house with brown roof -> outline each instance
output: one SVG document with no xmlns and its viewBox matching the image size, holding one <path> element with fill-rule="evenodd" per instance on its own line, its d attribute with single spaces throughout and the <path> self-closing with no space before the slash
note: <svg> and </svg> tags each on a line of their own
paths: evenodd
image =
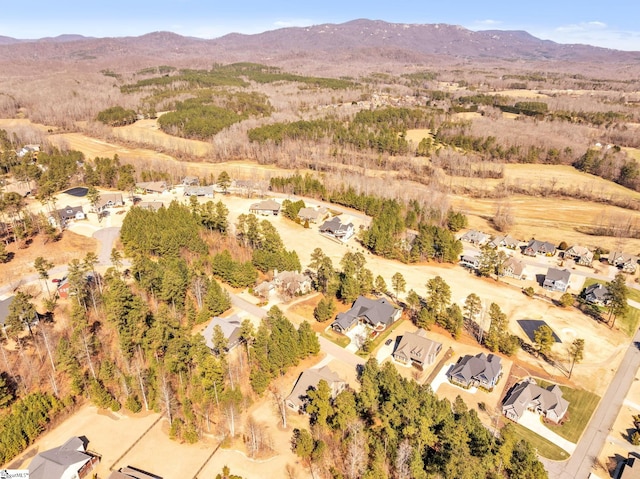
<svg viewBox="0 0 640 479">
<path fill-rule="evenodd" d="M 475 387 L 481 387 L 487 390 L 491 391 L 497 383 L 502 375 L 501 357 L 491 354 L 487 355 L 482 352 L 474 356 L 470 355 L 466 355 L 460 358 L 455 366 L 454 366 L 447 372 L 447 376 L 450 382 L 454 383 L 466 388 Z"/>
<path fill-rule="evenodd" d="M 119 207 L 124 206 L 124 201 L 122 193 L 102 193 L 99 198 L 94 208 L 97 213 L 104 211 L 109 208 L 115 207 Z"/>
<path fill-rule="evenodd" d="M 253 214 L 259 214 L 265 216 L 270 215 L 277 216 L 282 206 L 278 202 L 272 199 L 268 199 L 257 203 L 252 204 L 249 208 L 249 212 Z"/>
<path fill-rule="evenodd" d="M 156 212 L 157 211 L 164 206 L 163 202 L 159 201 L 141 201 L 135 205 L 140 208 L 145 209 Z"/>
<path fill-rule="evenodd" d="M 640 479 L 640 457 L 632 455 L 635 453 L 629 453 L 627 460 L 624 459 L 616 479 Z"/>
<path fill-rule="evenodd" d="M 312 284 L 311 278 L 307 275 L 292 271 L 288 271 L 278 272 L 277 269 L 274 273 L 274 278 L 273 282 L 277 289 L 292 296 L 308 294 L 311 290 Z"/>
<path fill-rule="evenodd" d="M 347 383 L 327 366 L 317 369 L 308 369 L 302 372 L 296 382 L 292 391 L 285 401 L 288 407 L 295 411 L 304 412 L 307 399 L 307 395 L 310 389 L 317 389 L 319 383 L 322 379 L 328 384 L 333 400 L 341 392 L 346 389 Z"/>
<path fill-rule="evenodd" d="M 72 437 L 61 446 L 41 452 L 34 457 L 28 467 L 30 479 L 82 479 L 90 475 L 96 463 L 100 461 L 98 457 L 86 452 L 87 441 L 79 437 Z"/>
<path fill-rule="evenodd" d="M 497 236 L 488 243 L 492 248 L 504 247 L 509 249 L 516 250 L 520 242 L 516 239 L 508 235 L 504 236 L 501 235 Z"/>
<path fill-rule="evenodd" d="M 153 181 L 151 182 L 142 182 L 136 183 L 136 190 L 142 193 L 155 193 L 159 194 L 163 193 L 168 190 L 168 184 L 164 181 Z"/>
<path fill-rule="evenodd" d="M 502 271 L 503 276 L 505 276 L 520 280 L 525 277 L 525 264 L 520 260 L 513 257 L 508 257 L 503 264 Z"/>
<path fill-rule="evenodd" d="M 517 422 L 526 410 L 531 410 L 543 416 L 554 423 L 559 423 L 567 412 L 569 403 L 563 396 L 562 391 L 558 385 L 551 385 L 546 388 L 539 386 L 532 377 L 518 384 L 512 388 L 503 402 L 502 407 L 502 411 L 505 416 L 513 421 Z"/>
<path fill-rule="evenodd" d="M 635 273 L 640 258 L 637 256 L 622 252 L 611 252 L 608 257 L 608 263 L 618 268 L 624 272 L 632 274 Z"/>
<path fill-rule="evenodd" d="M 564 253 L 564 259 L 569 259 L 574 261 L 576 265 L 591 266 L 594 258 L 594 253 L 587 248 L 579 245 L 575 245 L 567 249 Z"/>
<path fill-rule="evenodd" d="M 314 208 L 312 207 L 305 207 L 301 208 L 298 214 L 298 219 L 303 223 L 307 221 L 310 223 L 316 223 L 325 219 L 329 213 L 327 208 L 323 207 Z"/>
<path fill-rule="evenodd" d="M 410 332 L 403 334 L 399 343 L 392 354 L 393 358 L 397 361 L 404 364 L 412 364 L 420 369 L 427 365 L 432 364 L 435 360 L 442 348 L 442 344 L 427 338 L 425 330 L 421 329 L 414 333 Z"/>
</svg>

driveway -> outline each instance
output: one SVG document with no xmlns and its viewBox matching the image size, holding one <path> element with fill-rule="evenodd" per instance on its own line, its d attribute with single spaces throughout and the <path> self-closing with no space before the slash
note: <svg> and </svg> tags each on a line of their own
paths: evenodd
<svg viewBox="0 0 640 479">
<path fill-rule="evenodd" d="M 539 415 L 526 409 L 517 424 L 519 424 L 534 432 L 550 441 L 570 454 L 573 454 L 576 448 L 576 444 L 565 439 L 544 426 Z"/>
<path fill-rule="evenodd" d="M 352 329 L 345 334 L 350 339 L 350 343 L 344 348 L 351 353 L 356 353 L 360 347 L 362 342 L 362 338 L 366 338 L 370 332 L 368 327 L 364 323 L 358 324 Z"/>
<path fill-rule="evenodd" d="M 100 249 L 98 255 L 100 265 L 111 265 L 111 252 L 115 242 L 119 235 L 120 231 L 120 227 L 110 227 L 101 229 L 93 233 L 93 238 L 97 239 L 100 243 Z"/>
<path fill-rule="evenodd" d="M 478 391 L 477 387 L 472 387 L 468 389 L 463 388 L 459 386 L 448 381 L 447 374 L 450 369 L 454 367 L 454 363 L 450 363 L 442 366 L 442 367 L 436 376 L 432 381 L 430 385 L 433 392 L 436 393 L 441 384 L 446 383 L 455 388 L 459 388 L 467 393 L 474 394 Z"/>
</svg>

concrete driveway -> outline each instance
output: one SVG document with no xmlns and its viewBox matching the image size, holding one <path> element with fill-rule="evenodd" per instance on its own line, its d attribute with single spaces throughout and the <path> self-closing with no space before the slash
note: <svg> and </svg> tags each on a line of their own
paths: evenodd
<svg viewBox="0 0 640 479">
<path fill-rule="evenodd" d="M 550 441 L 570 454 L 574 452 L 577 445 L 567 440 L 545 427 L 541 420 L 540 416 L 532 411 L 526 410 L 518 422 L 521 425 L 543 437 Z"/>
</svg>

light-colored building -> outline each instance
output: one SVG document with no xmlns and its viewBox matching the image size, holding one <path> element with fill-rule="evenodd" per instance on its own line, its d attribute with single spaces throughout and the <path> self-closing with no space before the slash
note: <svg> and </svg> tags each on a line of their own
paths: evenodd
<svg viewBox="0 0 640 479">
<path fill-rule="evenodd" d="M 400 341 L 392 355 L 395 360 L 404 364 L 412 364 L 421 369 L 425 366 L 433 363 L 442 348 L 442 344 L 438 342 L 431 340 L 426 337 L 426 331 L 421 329 L 414 333 L 410 332 L 404 333 Z"/>
<path fill-rule="evenodd" d="M 80 437 L 72 437 L 61 446 L 48 450 L 42 452 L 36 455 L 29 465 L 29 479 L 82 479 L 89 476 L 99 458 L 86 452 L 86 444 Z"/>
<path fill-rule="evenodd" d="M 250 205 L 249 212 L 255 214 L 265 215 L 270 215 L 277 216 L 281 208 L 281 204 L 276 201 L 272 199 L 269 199 Z"/>
<path fill-rule="evenodd" d="M 481 387 L 488 390 L 492 390 L 499 380 L 502 374 L 501 358 L 493 354 L 486 355 L 482 352 L 474 356 L 470 355 L 466 355 L 460 358 L 456 365 L 451 368 L 447 374 L 449 381 L 467 388 L 472 387 Z"/>
<path fill-rule="evenodd" d="M 316 389 L 321 380 L 324 380 L 328 385 L 331 391 L 331 397 L 334 398 L 347 387 L 347 383 L 327 366 L 317 369 L 308 369 L 302 372 L 295 384 L 291 393 L 285 400 L 288 407 L 295 411 L 303 412 L 305 407 L 308 391 L 311 389 Z"/>
<path fill-rule="evenodd" d="M 503 403 L 502 408 L 503 414 L 510 419 L 516 422 L 520 419 L 525 410 L 531 410 L 541 415 L 555 423 L 559 423 L 565 415 L 568 409 L 569 403 L 563 396 L 562 391 L 558 385 L 552 385 L 546 388 L 539 386 L 534 379 L 531 378 L 515 385 L 508 394 Z"/>
</svg>

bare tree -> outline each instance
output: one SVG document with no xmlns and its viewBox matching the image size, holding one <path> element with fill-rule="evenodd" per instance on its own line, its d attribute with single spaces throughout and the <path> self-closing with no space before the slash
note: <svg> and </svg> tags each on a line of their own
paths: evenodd
<svg viewBox="0 0 640 479">
<path fill-rule="evenodd" d="M 161 374 L 161 386 L 160 395 L 161 405 L 163 413 L 167 418 L 171 427 L 173 420 L 174 394 L 170 383 L 167 377 L 166 372 L 163 371 Z"/>
<path fill-rule="evenodd" d="M 348 427 L 348 439 L 347 448 L 344 460 L 345 464 L 345 471 L 347 479 L 358 479 L 363 473 L 366 466 L 366 439 L 363 430 L 363 425 L 360 421 L 351 423 Z"/>
<path fill-rule="evenodd" d="M 283 429 L 287 429 L 287 414 L 288 410 L 285 399 L 286 397 L 282 390 L 277 386 L 273 385 L 271 389 L 276 408 L 282 421 L 282 425 Z"/>
</svg>

